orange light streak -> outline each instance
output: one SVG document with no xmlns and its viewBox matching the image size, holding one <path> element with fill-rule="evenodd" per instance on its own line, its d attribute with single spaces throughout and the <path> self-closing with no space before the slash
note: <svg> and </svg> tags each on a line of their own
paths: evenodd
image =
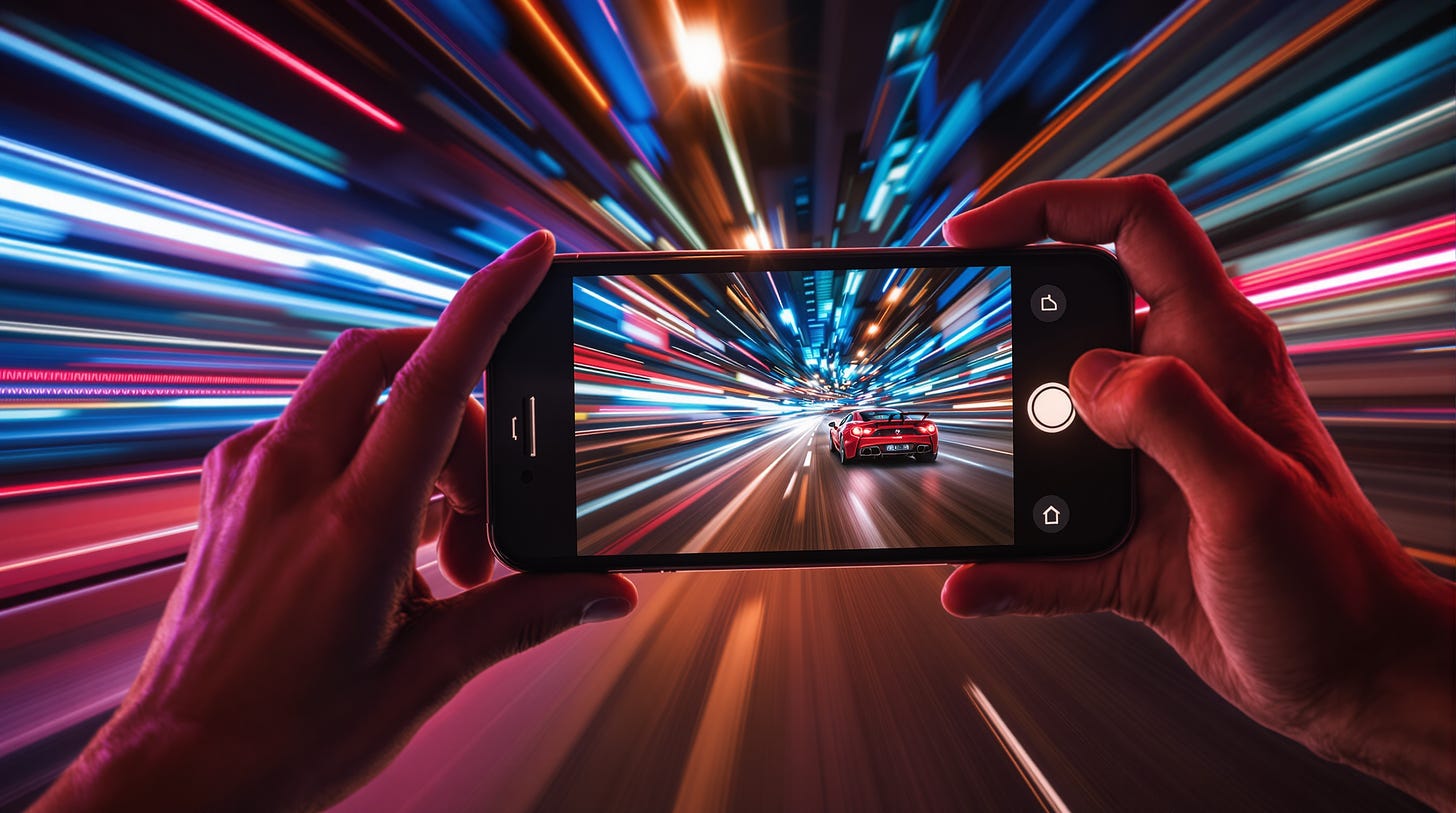
<svg viewBox="0 0 1456 813">
<path fill-rule="evenodd" d="M 603 109 L 609 109 L 610 105 L 606 97 L 559 34 L 554 24 L 545 13 L 536 7 L 532 0 L 517 0 L 517 3 L 546 38 L 552 48 L 578 79 L 596 104 Z"/>
<path fill-rule="evenodd" d="M 1223 86 L 1209 94 L 1126 152 L 1090 174 L 1092 178 L 1107 177 L 1118 172 L 1186 128 L 1192 122 L 1205 116 L 1234 97 L 1261 81 L 1267 76 L 1303 54 L 1308 49 L 1328 36 L 1375 4 L 1375 0 L 1352 0 L 1304 32 L 1260 60 Z"/>
<path fill-rule="evenodd" d="M 1166 28 L 1107 77 L 1091 92 L 1059 115 L 980 186 L 980 199 L 985 200 L 989 191 L 1002 183 L 1019 168 L 1038 150 L 1065 128 L 1070 121 L 1082 113 L 1113 86 L 1127 75 L 1190 20 L 1210 4 L 1211 0 L 1200 0 L 1168 24 Z"/>
</svg>

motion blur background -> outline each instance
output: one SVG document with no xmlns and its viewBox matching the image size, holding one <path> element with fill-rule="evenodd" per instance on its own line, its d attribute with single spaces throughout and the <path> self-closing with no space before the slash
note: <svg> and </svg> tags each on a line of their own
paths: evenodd
<svg viewBox="0 0 1456 813">
<path fill-rule="evenodd" d="M 935 244 L 945 216 L 1035 179 L 1158 172 L 1209 231 L 1238 285 L 1277 318 L 1311 397 L 1371 498 L 1414 557 L 1445 577 L 1453 575 L 1453 396 L 1456 392 L 1456 219 L 1453 215 L 1453 29 L 1451 4 L 1434 0 L 920 3 L 641 0 L 360 0 L 334 3 L 177 0 L 95 3 L 70 0 L 0 11 L 0 806 L 18 807 L 36 795 L 110 713 L 133 676 L 194 528 L 200 458 L 220 438 L 276 413 L 336 333 L 348 326 L 427 325 L 469 273 L 535 227 L 551 227 L 564 250 Z M 630 621 L 571 633 L 472 682 L 346 810 L 549 809 L 685 810 L 1400 809 L 1414 802 L 1254 726 L 1206 689 L 1147 631 L 1109 616 L 956 622 L 938 608 L 943 567 L 643 576 L 643 605 Z M 427 544 L 418 561 L 437 591 L 446 591 Z"/>
</svg>

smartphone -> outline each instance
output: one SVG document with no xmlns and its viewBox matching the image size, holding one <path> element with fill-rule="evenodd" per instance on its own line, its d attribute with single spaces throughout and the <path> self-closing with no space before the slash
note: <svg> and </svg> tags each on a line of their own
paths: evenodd
<svg viewBox="0 0 1456 813">
<path fill-rule="evenodd" d="M 559 255 L 538 292 L 507 329 L 486 372 L 490 539 L 499 558 L 511 568 L 530 571 L 624 571 L 897 564 L 1092 557 L 1111 551 L 1125 539 L 1134 521 L 1132 455 L 1103 443 L 1078 416 L 1066 384 L 1072 363 L 1087 349 L 1133 347 L 1133 294 L 1114 256 L 1100 248 L 1058 245 L 989 251 L 943 248 L 621 253 Z"/>
</svg>

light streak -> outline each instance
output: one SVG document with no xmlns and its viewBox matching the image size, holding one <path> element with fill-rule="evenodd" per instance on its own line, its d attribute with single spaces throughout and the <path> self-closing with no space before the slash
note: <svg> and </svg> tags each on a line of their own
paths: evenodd
<svg viewBox="0 0 1456 813">
<path fill-rule="evenodd" d="M 343 179 L 273 147 L 223 126 L 209 119 L 112 77 L 35 42 L 0 27 L 0 49 L 99 92 L 106 94 L 152 114 L 287 170 L 338 188 L 348 186 Z"/>
<path fill-rule="evenodd" d="M 198 523 L 193 522 L 111 540 L 17 560 L 0 564 L 0 573 L 18 570 L 84 555 L 133 545 L 184 533 L 191 533 L 197 531 Z"/>
<path fill-rule="evenodd" d="M 378 123 L 393 131 L 402 132 L 404 127 L 396 120 L 372 104 L 235 18 L 204 0 L 178 0 L 184 5 L 189 7 L 286 67 Z"/>
<path fill-rule="evenodd" d="M 1315 45 L 1322 41 L 1375 4 L 1376 0 L 1351 0 L 1294 38 L 1261 59 L 1224 85 L 1202 97 L 1197 102 L 1124 153 L 1088 175 L 1093 178 L 1107 177 L 1115 174 L 1200 119 L 1246 91 L 1251 87 L 1298 58 Z"/>
<path fill-rule="evenodd" d="M 736 184 L 750 220 L 758 218 L 758 212 L 742 159 L 728 122 L 722 99 L 716 89 L 709 89 L 707 94 L 716 125 L 723 143 Z"/>
<path fill-rule="evenodd" d="M 1129 74 L 1172 36 L 1210 4 L 1211 0 L 1195 0 L 1185 5 L 1153 36 L 1096 86 L 1094 90 L 1071 106 L 1044 128 L 979 186 L 981 197 L 1003 183 L 1034 154 L 1065 128 L 1070 122 L 1089 108 L 1110 89 Z"/>
<path fill-rule="evenodd" d="M 516 0 L 516 4 L 524 10 L 527 16 L 546 39 L 548 43 L 565 64 L 572 74 L 576 77 L 593 101 L 603 110 L 609 109 L 610 105 L 605 95 L 572 51 L 557 32 L 555 26 L 544 12 L 537 8 L 533 0 Z"/>
<path fill-rule="evenodd" d="M 23 497 L 37 496 L 75 490 L 87 490 L 103 488 L 116 485 L 126 485 L 196 476 L 201 474 L 202 466 L 192 466 L 180 468 L 125 474 L 101 476 L 13 486 L 0 487 L 0 500 Z"/>
</svg>

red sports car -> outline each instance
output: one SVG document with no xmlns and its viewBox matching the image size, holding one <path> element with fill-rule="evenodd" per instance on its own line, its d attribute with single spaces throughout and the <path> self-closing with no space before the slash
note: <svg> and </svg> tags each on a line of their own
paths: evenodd
<svg viewBox="0 0 1456 813">
<path fill-rule="evenodd" d="M 842 464 L 861 458 L 872 459 L 894 456 L 913 456 L 917 462 L 932 462 L 938 457 L 938 432 L 935 424 L 928 419 L 928 413 L 911 413 L 893 409 L 865 409 L 852 412 L 842 421 L 830 421 L 828 425 L 832 450 L 837 453 Z"/>
</svg>

